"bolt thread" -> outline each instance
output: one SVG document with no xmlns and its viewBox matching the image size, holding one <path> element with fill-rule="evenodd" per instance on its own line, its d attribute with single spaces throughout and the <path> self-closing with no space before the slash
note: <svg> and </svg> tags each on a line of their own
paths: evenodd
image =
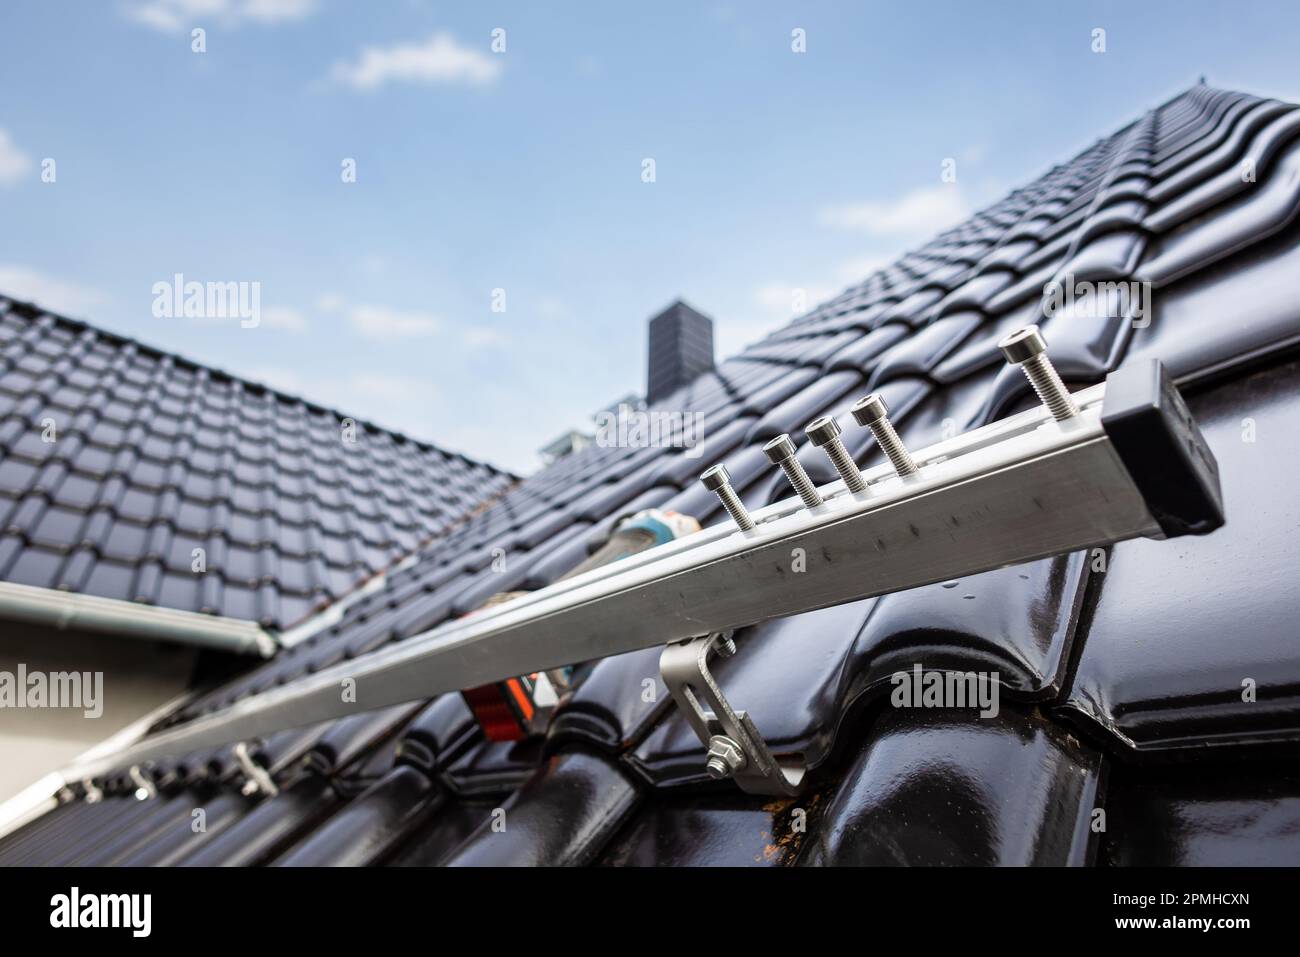
<svg viewBox="0 0 1300 957">
<path fill-rule="evenodd" d="M 1062 421 L 1078 415 L 1079 409 L 1050 360 L 1043 353 L 1025 361 L 1021 367 L 1041 401 L 1056 420 Z"/>
<path fill-rule="evenodd" d="M 705 766 L 710 777 L 716 780 L 724 779 L 730 775 L 730 770 L 726 764 L 721 758 L 715 757 L 710 757 Z"/>
<path fill-rule="evenodd" d="M 715 491 L 718 496 L 724 508 L 742 531 L 753 530 L 756 526 L 738 496 L 730 485 L 725 485 Z"/>
<path fill-rule="evenodd" d="M 821 505 L 824 501 L 815 486 L 797 459 L 791 458 L 780 463 L 781 468 L 787 477 L 790 483 L 807 508 L 813 508 Z"/>
<path fill-rule="evenodd" d="M 883 418 L 869 426 L 878 443 L 888 458 L 899 477 L 918 473 L 918 468 L 892 425 L 888 420 Z"/>
<path fill-rule="evenodd" d="M 824 449 L 836 470 L 844 482 L 847 489 L 853 493 L 859 493 L 865 491 L 867 486 L 855 462 L 840 439 L 836 438 L 825 444 Z"/>
</svg>

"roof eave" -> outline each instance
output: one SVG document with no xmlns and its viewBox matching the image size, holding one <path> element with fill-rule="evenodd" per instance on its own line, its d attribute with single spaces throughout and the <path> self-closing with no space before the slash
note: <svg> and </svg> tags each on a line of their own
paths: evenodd
<svg viewBox="0 0 1300 957">
<path fill-rule="evenodd" d="M 8 582 L 0 582 L 0 620 L 19 621 L 60 629 L 110 634 L 126 637 L 183 643 L 235 653 L 271 657 L 280 647 L 275 638 L 255 622 L 209 615 Z"/>
</svg>

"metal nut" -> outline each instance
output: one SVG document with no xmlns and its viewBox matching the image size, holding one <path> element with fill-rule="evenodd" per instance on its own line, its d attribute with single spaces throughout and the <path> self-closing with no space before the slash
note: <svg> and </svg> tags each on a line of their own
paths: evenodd
<svg viewBox="0 0 1300 957">
<path fill-rule="evenodd" d="M 721 779 L 732 776 L 744 768 L 747 762 L 745 757 L 738 744 L 732 739 L 724 735 L 715 735 L 710 738 L 706 768 L 709 776 L 715 779 Z"/>
</svg>

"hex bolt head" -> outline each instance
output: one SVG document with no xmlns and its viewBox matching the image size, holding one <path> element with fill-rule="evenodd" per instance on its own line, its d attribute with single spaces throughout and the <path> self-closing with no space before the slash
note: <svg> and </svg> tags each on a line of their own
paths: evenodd
<svg viewBox="0 0 1300 957">
<path fill-rule="evenodd" d="M 879 393 L 872 393 L 857 401 L 850 410 L 855 420 L 859 425 L 869 428 L 883 452 L 884 452 L 900 477 L 917 474 L 919 470 L 889 419 L 887 403 Z"/>
<path fill-rule="evenodd" d="M 806 507 L 810 509 L 823 505 L 823 500 L 817 489 L 796 457 L 796 449 L 788 434 L 782 434 L 769 441 L 762 449 L 772 463 L 780 467 Z"/>
<path fill-rule="evenodd" d="M 721 779 L 733 776 L 746 766 L 747 760 L 737 743 L 732 739 L 724 735 L 715 735 L 710 738 L 706 768 L 709 776 L 715 779 Z"/>
<path fill-rule="evenodd" d="M 813 421 L 806 427 L 805 432 L 814 446 L 823 449 L 843 481 L 847 489 L 852 493 L 861 493 L 867 490 L 866 482 L 852 457 L 839 437 L 842 431 L 836 419 L 831 416 L 823 416 Z"/>
<path fill-rule="evenodd" d="M 1040 400 L 1057 421 L 1064 421 L 1080 415 L 1078 407 L 1046 353 L 1046 344 L 1037 325 L 1028 325 L 1003 338 L 998 345 L 1008 363 L 1020 366 Z"/>
<path fill-rule="evenodd" d="M 700 479 L 705 488 L 716 493 L 724 508 L 742 531 L 749 531 L 755 529 L 756 525 L 730 483 L 730 477 L 725 465 L 718 464 L 711 467 L 701 474 Z"/>
</svg>

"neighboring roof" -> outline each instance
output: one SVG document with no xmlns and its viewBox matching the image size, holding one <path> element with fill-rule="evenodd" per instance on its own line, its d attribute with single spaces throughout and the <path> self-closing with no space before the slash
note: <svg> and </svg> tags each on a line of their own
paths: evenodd
<svg viewBox="0 0 1300 957">
<path fill-rule="evenodd" d="M 516 481 L 509 473 L 360 421 L 348 429 L 341 414 L 0 295 L 0 581 L 252 621 L 274 630 L 289 627 L 422 546 Z M 196 549 L 202 549 L 204 571 L 196 573 Z"/>
<path fill-rule="evenodd" d="M 663 400 L 661 409 L 701 411 L 709 427 L 701 449 L 591 447 L 528 479 L 345 610 L 341 622 L 160 722 L 170 726 L 467 613 L 496 592 L 547 585 L 582 560 L 621 515 L 650 506 L 677 509 L 709 523 L 724 520 L 716 499 L 696 481 L 705 465 L 722 460 L 750 509 L 790 495 L 759 446 L 824 414 L 839 415 L 850 450 L 865 467 L 879 460 L 869 435 L 853 426 L 847 407 L 868 389 L 883 392 L 905 441 L 915 449 L 1032 404 L 1025 378 L 1002 362 L 994 343 L 1009 329 L 1039 317 L 1044 286 L 1055 277 L 1150 282 L 1147 318 L 1066 309 L 1043 324 L 1054 362 L 1074 387 L 1097 382 L 1123 362 L 1157 355 L 1178 378 L 1220 465 L 1228 524 L 1205 538 L 1125 542 L 1100 554 L 1076 553 L 766 623 L 737 632 L 738 653 L 716 665 L 719 682 L 777 752 L 801 752 L 810 766 L 810 790 L 794 802 L 754 797 L 706 777 L 703 749 L 658 680 L 657 648 L 602 660 L 560 708 L 545 738 L 514 745 L 483 742 L 458 694 L 271 735 L 253 750 L 282 788 L 275 798 L 252 797 L 228 746 L 150 768 L 160 795 L 140 803 L 126 774 L 107 776 L 103 801 L 87 802 L 77 786 L 58 809 L 0 843 L 0 863 L 552 863 L 738 864 L 843 863 L 1291 863 L 1300 858 L 1300 772 L 1279 760 L 1300 744 L 1300 592 L 1290 585 L 1297 563 L 1300 384 L 1300 299 L 1294 294 L 1300 259 L 1300 109 L 1198 85 Z M 999 714 L 889 708 L 890 674 L 913 667 L 998 672 Z M 804 446 L 799 456 L 817 482 L 835 479 L 826 457 Z M 202 803 L 208 831 L 193 835 L 187 816 Z M 508 829 L 494 832 L 492 809 L 505 808 Z"/>
<path fill-rule="evenodd" d="M 547 460 L 554 460 L 580 450 L 589 444 L 592 437 L 580 431 L 571 429 L 538 450 L 538 454 Z"/>
</svg>

